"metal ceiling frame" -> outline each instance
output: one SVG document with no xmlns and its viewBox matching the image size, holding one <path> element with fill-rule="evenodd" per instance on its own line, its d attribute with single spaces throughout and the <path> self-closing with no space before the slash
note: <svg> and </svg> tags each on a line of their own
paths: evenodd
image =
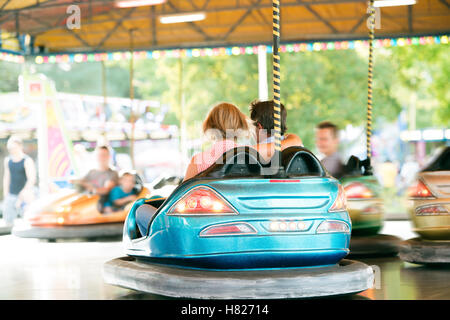
<svg viewBox="0 0 450 320">
<path fill-rule="evenodd" d="M 262 3 L 246 5 L 239 2 L 233 2 L 233 5 L 226 5 L 218 7 L 208 8 L 209 1 L 207 1 L 203 7 L 197 9 L 193 5 L 193 9 L 189 10 L 181 10 L 169 0 L 163 4 L 163 9 L 160 13 L 150 16 L 151 18 L 174 13 L 180 13 L 187 14 L 194 13 L 201 11 L 208 13 L 217 12 L 232 11 L 254 9 L 267 9 L 272 8 L 271 3 Z M 98 5 L 104 5 L 113 3 L 117 0 L 80 0 L 76 2 L 67 0 L 67 2 L 55 2 L 58 0 L 47 0 L 49 1 L 22 8 L 7 10 L 0 10 L 0 19 L 3 15 L 15 12 L 19 12 L 37 9 L 44 9 L 61 7 L 65 7 L 71 4 L 75 4 L 79 6 Z M 283 2 L 282 7 L 296 7 L 300 6 L 307 7 L 317 5 L 329 5 L 349 3 L 366 3 L 366 0 L 325 0 L 305 1 L 291 0 L 288 2 Z M 167 7 L 178 8 L 171 10 L 166 10 Z M 231 3 L 231 1 L 225 1 L 222 3 Z"/>
<path fill-rule="evenodd" d="M 358 27 L 366 20 L 367 14 L 359 17 L 354 17 L 336 18 L 328 19 L 329 22 L 343 22 L 353 20 L 357 20 L 356 24 L 345 34 L 350 34 L 355 32 Z M 60 25 L 58 26 L 54 26 L 47 28 L 39 29 L 35 32 L 31 33 L 33 35 L 37 35 L 44 32 L 52 30 L 65 29 L 67 27 Z M 118 19 L 112 18 L 110 19 L 104 19 L 91 22 L 83 22 L 84 25 L 92 25 L 111 22 L 116 22 Z M 126 21 L 141 20 L 147 18 L 147 14 L 142 16 L 134 16 L 123 19 Z M 390 19 L 394 19 L 404 17 L 399 15 L 393 15 L 383 14 L 383 17 Z M 316 21 L 316 19 L 303 19 L 302 22 L 309 23 Z M 432 17 L 433 15 L 428 14 L 427 17 Z M 340 33 L 345 33 L 341 29 Z M 261 22 L 258 22 L 258 25 L 261 25 Z M 207 27 L 201 27 L 204 28 L 209 28 Z M 270 27 L 270 25 L 267 26 Z M 86 33 L 89 34 L 89 32 Z"/>
<path fill-rule="evenodd" d="M 171 14 L 184 14 L 195 13 L 200 11 L 209 13 L 242 11 L 236 15 L 236 19 L 223 34 L 211 36 L 206 29 L 210 27 L 193 22 L 189 22 L 185 24 L 196 33 L 201 35 L 206 45 L 232 44 L 226 39 L 250 16 L 260 26 L 267 24 L 267 28 L 271 28 L 271 20 L 260 10 L 272 8 L 271 2 L 262 3 L 263 0 L 253 0 L 243 3 L 239 1 L 224 1 L 214 8 L 210 6 L 210 0 L 206 0 L 201 4 L 191 0 L 186 1 L 190 8 L 181 8 L 171 0 L 167 0 L 158 11 L 151 5 L 145 15 L 133 15 L 137 8 L 120 9 L 118 17 L 110 15 L 111 9 L 103 6 L 112 4 L 115 0 L 88 0 L 68 1 L 49 0 L 45 2 L 37 2 L 26 7 L 9 10 L 3 10 L 12 0 L 8 0 L 0 7 L 0 28 L 3 23 L 10 23 L 15 20 L 17 33 L 21 18 L 29 19 L 43 26 L 43 28 L 37 28 L 28 34 L 36 37 L 48 31 L 63 29 L 78 40 L 82 45 L 92 50 L 98 50 L 116 33 L 119 28 L 128 32 L 128 28 L 122 24 L 127 21 L 146 19 L 150 21 L 150 27 L 146 33 L 150 35 L 147 48 L 158 48 L 157 30 L 156 19 L 162 15 Z M 294 7 L 304 7 L 315 18 L 301 19 L 300 23 L 320 22 L 330 30 L 329 39 L 340 37 L 353 37 L 367 18 L 367 14 L 355 17 L 335 18 L 325 18 L 313 7 L 320 5 L 331 5 L 351 3 L 366 3 L 366 0 L 285 0 L 282 5 L 283 8 Z M 96 44 L 89 43 L 76 31 L 67 29 L 64 24 L 67 15 L 64 10 L 54 23 L 50 23 L 35 16 L 30 11 L 34 10 L 65 7 L 71 4 L 88 7 L 82 11 L 83 25 L 99 25 L 103 23 L 115 23 L 112 27 L 105 30 L 105 36 Z M 393 15 L 383 12 L 383 18 L 396 22 L 398 18 L 407 18 L 407 27 L 404 32 L 414 33 L 413 26 L 413 6 L 407 6 L 405 15 Z M 338 30 L 332 22 L 351 20 L 358 21 L 348 30 Z M 450 9 L 447 0 L 438 0 L 443 4 Z M 85 30 L 84 35 L 94 35 L 96 31 L 90 32 Z M 423 16 L 429 17 L 443 15 L 432 13 Z M 96 16 L 103 16 L 96 20 L 92 20 Z M 142 29 L 135 29 L 139 32 L 146 31 Z M 285 39 L 284 41 L 293 41 L 295 39 Z M 189 42 L 182 46 L 190 46 Z"/>
</svg>

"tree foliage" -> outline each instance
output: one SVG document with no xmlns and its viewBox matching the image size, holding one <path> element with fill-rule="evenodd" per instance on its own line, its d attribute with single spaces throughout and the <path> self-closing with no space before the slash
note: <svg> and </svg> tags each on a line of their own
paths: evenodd
<svg viewBox="0 0 450 320">
<path fill-rule="evenodd" d="M 184 117 L 189 129 L 198 129 L 210 107 L 218 102 L 225 101 L 234 103 L 243 111 L 247 113 L 248 105 L 257 95 L 258 77 L 256 56 L 242 56 L 240 57 L 219 57 L 193 58 L 154 60 L 139 61 L 136 74 L 136 87 L 144 98 L 160 98 L 162 102 L 170 105 L 174 116 L 172 119 L 178 122 Z M 192 138 L 201 134 L 188 129 L 188 133 L 193 133 Z M 180 109 L 183 104 L 183 110 Z"/>
<path fill-rule="evenodd" d="M 18 76 L 20 75 L 22 67 L 20 64 L 7 62 L 3 61 L 0 61 L 0 93 L 9 92 L 13 92 L 18 91 Z"/>
<path fill-rule="evenodd" d="M 342 128 L 348 124 L 364 125 L 366 120 L 367 94 L 367 74 L 368 70 L 367 49 L 292 53 L 282 53 L 281 58 L 281 98 L 288 111 L 288 131 L 298 134 L 309 149 L 314 147 L 314 126 L 320 121 L 331 120 Z M 200 125 L 212 105 L 221 101 L 232 102 L 248 115 L 248 104 L 258 96 L 258 63 L 256 55 L 183 58 L 181 62 L 182 79 L 180 83 L 180 58 L 165 58 L 135 61 L 134 85 L 136 98 L 158 100 L 170 106 L 170 110 L 165 122 L 179 124 L 182 115 L 185 119 L 190 139 L 201 136 Z M 378 122 L 394 120 L 402 109 L 408 109 L 414 104 L 417 109 L 417 127 L 447 126 L 450 121 L 450 92 L 447 87 L 450 74 L 450 58 L 448 45 L 428 45 L 376 49 L 373 88 L 373 115 L 376 130 Z M 85 94 L 102 95 L 102 63 L 90 62 L 78 64 L 44 64 L 35 66 L 36 72 L 43 73 L 55 81 L 57 91 Z M 109 96 L 129 97 L 129 61 L 112 61 L 106 62 L 107 92 Z M 0 92 L 17 91 L 17 77 L 22 66 L 9 63 L 0 62 L 1 73 Z M 268 54 L 268 68 L 269 90 L 271 78 L 271 60 Z"/>
<path fill-rule="evenodd" d="M 429 45 L 418 47 L 411 46 L 401 47 L 396 47 L 391 49 L 391 62 L 398 75 L 400 87 L 396 97 L 406 106 L 415 104 L 418 116 L 416 122 L 417 128 L 429 127 L 433 125 L 442 126 L 447 126 L 450 122 L 450 91 L 448 86 L 450 77 L 450 51 L 448 45 Z M 415 98 L 415 101 L 411 101 L 411 97 Z"/>
</svg>

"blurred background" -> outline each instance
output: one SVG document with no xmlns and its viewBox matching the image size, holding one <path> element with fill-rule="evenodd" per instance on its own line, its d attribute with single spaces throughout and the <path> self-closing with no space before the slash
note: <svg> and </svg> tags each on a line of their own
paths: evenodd
<svg viewBox="0 0 450 320">
<path fill-rule="evenodd" d="M 251 43 L 265 43 L 271 34 L 263 24 L 270 9 L 266 1 L 249 6 L 246 0 L 227 11 L 216 2 L 163 1 L 161 6 L 148 6 L 121 7 L 114 1 L 45 1 L 41 4 L 32 2 L 0 1 L 0 51 L 0 162 L 7 156 L 6 141 L 12 135 L 19 135 L 24 141 L 24 151 L 34 159 L 39 169 L 41 161 L 57 161 L 38 147 L 39 131 L 54 126 L 57 138 L 54 146 L 61 144 L 69 162 L 57 172 L 51 173 L 50 190 L 67 186 L 69 177 L 82 176 L 92 167 L 92 152 L 99 143 L 108 143 L 114 150 L 113 165 L 119 169 L 135 169 L 147 183 L 164 174 L 183 176 L 189 158 L 200 150 L 204 142 L 201 125 L 210 107 L 220 101 L 234 102 L 247 116 L 249 103 L 256 98 L 269 98 L 271 78 L 271 46 Z M 410 25 L 396 28 L 391 11 L 382 11 L 382 34 L 400 34 L 395 37 L 381 37 L 375 41 L 373 107 L 374 131 L 372 142 L 374 173 L 383 187 L 387 218 L 397 214 L 405 214 L 405 191 L 417 172 L 443 147 L 450 144 L 450 99 L 448 87 L 450 72 L 450 59 L 445 19 L 448 9 L 442 11 L 442 2 L 418 3 L 407 17 L 411 18 Z M 297 13 L 304 14 L 305 6 L 289 4 L 285 14 L 285 42 L 281 48 L 282 100 L 288 111 L 288 131 L 301 137 L 306 148 L 316 152 L 314 130 L 316 123 L 330 119 L 340 127 L 340 152 L 345 162 L 351 154 L 365 159 L 365 126 L 366 120 L 368 45 L 364 20 L 359 16 L 333 21 L 335 13 L 346 12 L 340 3 L 333 4 L 334 11 L 325 11 L 325 4 L 316 6 L 316 14 L 331 26 L 311 20 L 300 22 L 291 18 Z M 208 20 L 195 22 L 184 20 L 167 30 L 161 18 L 167 13 L 191 12 L 202 8 L 208 15 Z M 70 29 L 68 24 L 72 11 L 66 11 L 71 3 L 79 5 L 81 17 L 80 28 Z M 343 22 L 354 27 L 351 34 L 340 34 L 337 40 L 326 40 L 325 31 L 337 30 Z M 41 109 L 50 100 L 54 109 L 54 123 L 42 120 Z M 228 14 L 239 10 L 247 14 L 232 19 Z M 354 3 L 355 8 L 364 12 L 365 3 Z M 221 33 L 226 35 L 220 42 L 212 35 Z M 304 38 L 303 32 L 316 40 L 294 41 Z M 150 13 L 151 19 L 142 17 L 142 13 Z M 218 14 L 227 20 L 221 24 Z M 88 46 L 99 39 L 99 44 Z"/>
</svg>

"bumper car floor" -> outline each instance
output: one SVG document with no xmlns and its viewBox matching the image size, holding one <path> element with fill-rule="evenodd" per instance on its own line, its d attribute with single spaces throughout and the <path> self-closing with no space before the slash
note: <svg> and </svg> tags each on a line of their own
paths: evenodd
<svg viewBox="0 0 450 320">
<path fill-rule="evenodd" d="M 1 219 L 0 220 L 0 235 L 4 235 L 12 233 L 11 232 L 12 226 L 8 225 Z"/>
<path fill-rule="evenodd" d="M 142 293 L 106 284 L 102 275 L 104 263 L 110 260 L 123 256 L 123 248 L 120 241 L 104 240 L 93 242 L 68 241 L 48 242 L 36 239 L 19 238 L 11 235 L 0 236 L 0 247 L 2 251 L 2 261 L 0 269 L 0 299 L 170 299 L 159 295 Z M 325 299 L 365 299 L 384 300 L 403 299 L 407 300 L 420 299 L 450 299 L 450 266 L 433 267 L 417 265 L 402 261 L 398 257 L 352 258 L 361 261 L 375 269 L 375 284 L 373 288 L 354 295 L 334 296 Z M 411 231 L 411 225 L 409 221 L 387 221 L 381 233 L 395 235 L 404 240 L 416 237 Z"/>
</svg>

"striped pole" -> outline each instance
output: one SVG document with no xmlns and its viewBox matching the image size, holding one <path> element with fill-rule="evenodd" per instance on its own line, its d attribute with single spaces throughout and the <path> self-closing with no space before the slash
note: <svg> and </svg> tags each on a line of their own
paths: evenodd
<svg viewBox="0 0 450 320">
<path fill-rule="evenodd" d="M 370 161 L 372 153 L 371 146 L 372 124 L 372 95 L 373 73 L 373 44 L 374 40 L 375 18 L 375 13 L 374 0 L 370 0 L 369 3 L 369 53 L 368 76 L 368 89 L 367 112 L 367 120 L 366 137 L 367 159 Z"/>
<path fill-rule="evenodd" d="M 135 169 L 135 155 L 134 157 L 135 149 L 135 132 L 136 118 L 137 114 L 135 114 L 134 107 L 134 48 L 133 35 L 134 29 L 129 29 L 130 43 L 130 51 L 129 74 L 130 77 L 129 82 L 130 90 L 129 94 L 130 102 L 130 120 L 131 124 L 130 141 L 130 155 L 132 166 Z"/>
<path fill-rule="evenodd" d="M 280 58 L 279 54 L 280 36 L 280 0 L 272 0 L 273 12 L 273 82 L 274 120 L 274 137 L 275 155 L 279 157 L 279 160 L 281 160 L 281 110 L 280 103 L 281 105 L 280 96 L 281 93 L 280 88 Z M 281 161 L 279 161 L 279 165 L 281 165 Z"/>
</svg>

